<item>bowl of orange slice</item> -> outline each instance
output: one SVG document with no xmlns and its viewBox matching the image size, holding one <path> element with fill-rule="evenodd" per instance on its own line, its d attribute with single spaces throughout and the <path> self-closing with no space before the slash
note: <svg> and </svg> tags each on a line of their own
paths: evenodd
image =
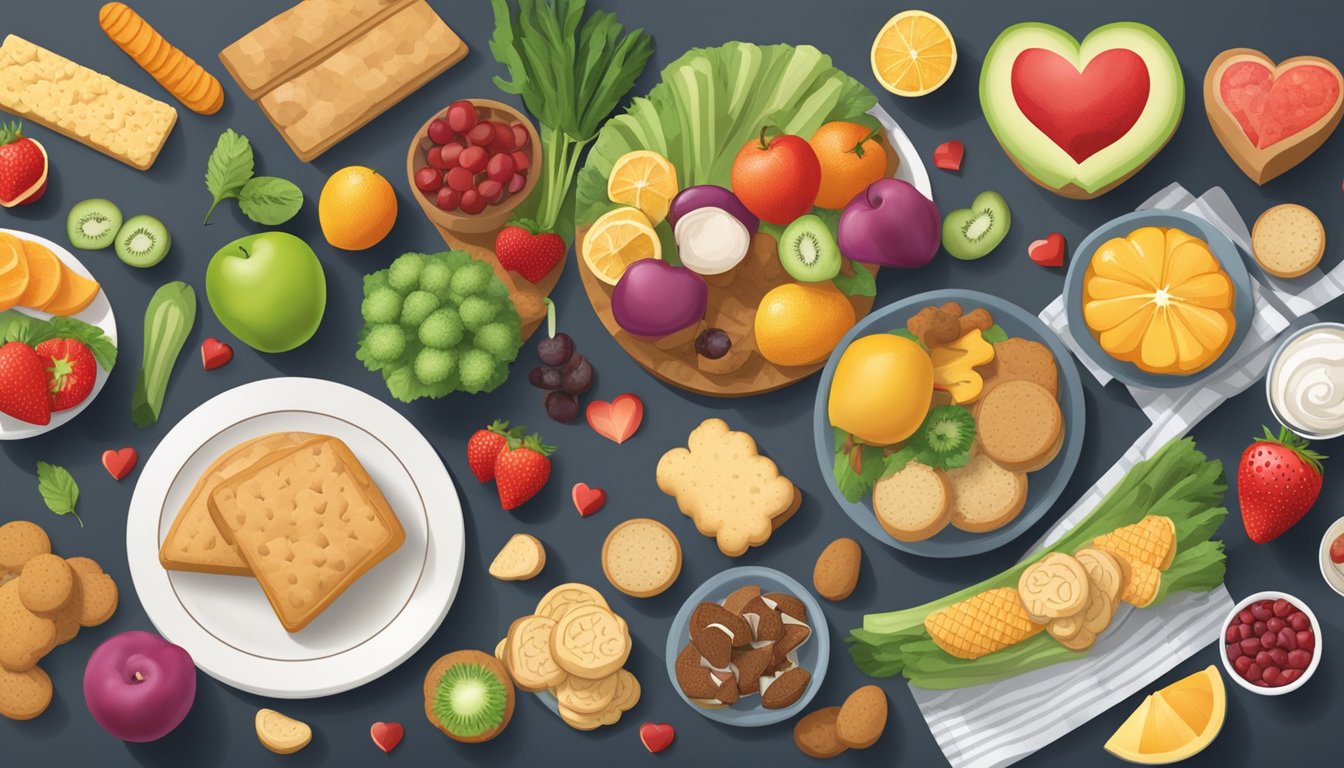
<svg viewBox="0 0 1344 768">
<path fill-rule="evenodd" d="M 1236 246 L 1221 230 L 1203 219 L 1184 212 L 1147 210 L 1121 216 L 1094 230 L 1076 249 L 1065 280 L 1065 306 L 1069 329 L 1082 351 L 1113 377 L 1129 385 L 1166 388 L 1192 385 L 1214 372 L 1234 356 L 1253 320 L 1253 298 L 1249 276 Z"/>
</svg>

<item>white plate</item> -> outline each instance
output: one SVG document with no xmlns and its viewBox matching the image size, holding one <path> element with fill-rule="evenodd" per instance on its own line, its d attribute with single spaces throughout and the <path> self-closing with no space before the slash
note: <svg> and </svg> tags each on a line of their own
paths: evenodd
<svg viewBox="0 0 1344 768">
<path fill-rule="evenodd" d="M 1331 544 L 1335 539 L 1344 534 L 1344 518 L 1340 518 L 1333 523 L 1323 535 L 1319 549 L 1319 565 L 1322 576 L 1329 586 L 1340 595 L 1344 595 L 1344 565 L 1337 565 L 1330 559 L 1329 552 Z"/>
<path fill-rule="evenodd" d="M 0 413 L 0 440 L 19 440 L 37 436 L 55 429 L 71 421 L 93 402 L 107 381 L 109 374 L 100 367 L 97 372 L 93 389 L 88 398 L 74 408 L 52 414 L 50 423 L 42 426 L 27 423 Z M 118 344 L 117 328 L 112 308 L 105 291 L 101 290 L 93 302 L 73 318 L 100 328 L 113 344 Z M 30 233 L 0 227 L 1 232 L 35 242 L 49 249 L 72 271 L 88 279 L 94 279 L 92 275 L 77 258 L 64 247 L 48 239 Z M 52 318 L 50 314 L 26 308 L 15 307 L 15 311 L 45 320 Z M 123 362 L 119 355 L 118 362 Z"/>
<path fill-rule="evenodd" d="M 929 199 L 933 200 L 933 193 L 927 169 L 912 142 L 892 116 L 879 104 L 870 109 L 868 114 L 877 119 L 887 133 L 888 138 L 900 161 L 894 178 L 908 182 Z"/>
<path fill-rule="evenodd" d="M 222 682 L 245 691 L 280 698 L 312 698 L 347 691 L 384 675 L 418 650 L 441 625 L 459 587 L 464 561 L 463 517 L 456 489 L 442 462 L 426 439 L 400 414 L 374 397 L 343 385 L 308 378 L 276 378 L 243 385 L 211 399 L 183 419 L 165 437 L 143 469 L 132 500 L 127 523 L 127 551 L 135 590 L 151 621 L 166 639 L 188 650 L 199 668 Z M 299 634 L 284 631 L 255 579 L 164 570 L 157 553 L 178 511 L 202 471 L 223 452 L 248 438 L 279 431 L 299 431 L 334 435 L 346 442 L 382 491 L 405 529 L 406 540 L 397 551 L 366 573 Z"/>
</svg>

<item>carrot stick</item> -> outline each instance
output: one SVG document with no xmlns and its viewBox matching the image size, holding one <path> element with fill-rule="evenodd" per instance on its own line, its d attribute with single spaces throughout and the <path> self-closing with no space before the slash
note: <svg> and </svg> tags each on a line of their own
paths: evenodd
<svg viewBox="0 0 1344 768">
<path fill-rule="evenodd" d="M 99 13 L 99 24 L 105 34 L 161 85 L 192 111 L 205 115 L 214 114 L 222 107 L 224 94 L 220 82 L 190 57 L 169 43 L 146 21 L 135 11 L 120 1 L 104 4 Z"/>
</svg>

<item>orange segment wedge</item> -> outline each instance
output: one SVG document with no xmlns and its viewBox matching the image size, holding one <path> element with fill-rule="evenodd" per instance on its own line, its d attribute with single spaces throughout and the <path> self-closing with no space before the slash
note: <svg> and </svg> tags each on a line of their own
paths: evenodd
<svg viewBox="0 0 1344 768">
<path fill-rule="evenodd" d="M 1225 718 L 1226 708 L 1226 691 L 1220 674 L 1215 667 L 1210 666 L 1147 697 L 1137 710 L 1128 718 L 1106 743 L 1105 749 L 1115 756 L 1133 763 L 1151 765 L 1173 763 L 1190 758 L 1205 749 L 1219 734 Z"/>
<path fill-rule="evenodd" d="M 41 309 L 49 303 L 61 286 L 64 268 L 61 261 L 51 250 L 33 241 L 24 240 L 22 242 L 29 273 L 28 285 L 18 302 L 20 306 Z"/>
<path fill-rule="evenodd" d="M 583 258 L 586 266 L 600 281 L 614 286 L 629 266 L 637 260 L 649 258 L 661 259 L 661 242 L 650 221 L 640 210 L 632 207 L 614 209 L 596 220 L 583 239 Z"/>
<path fill-rule="evenodd" d="M 24 256 L 22 242 L 8 233 L 0 233 L 0 312 L 16 306 L 26 290 L 29 280 L 29 271 L 27 260 Z"/>
<path fill-rule="evenodd" d="M 875 38 L 870 55 L 873 72 L 879 83 L 890 92 L 907 97 L 922 96 L 935 90 L 946 82 L 956 65 L 957 55 L 955 43 L 948 28 L 941 19 L 923 10 L 907 10 L 895 15 L 884 25 Z"/>
<path fill-rule="evenodd" d="M 40 309 L 56 316 L 73 316 L 84 310 L 94 301 L 101 289 L 99 283 L 81 276 L 62 264 L 62 274 L 58 290 L 49 302 Z"/>
<path fill-rule="evenodd" d="M 672 163 L 658 153 L 648 150 L 628 152 L 619 158 L 613 166 L 608 182 L 607 194 L 612 202 L 637 208 L 646 216 L 651 224 L 656 225 L 666 218 L 671 201 L 678 191 L 676 170 Z"/>
</svg>

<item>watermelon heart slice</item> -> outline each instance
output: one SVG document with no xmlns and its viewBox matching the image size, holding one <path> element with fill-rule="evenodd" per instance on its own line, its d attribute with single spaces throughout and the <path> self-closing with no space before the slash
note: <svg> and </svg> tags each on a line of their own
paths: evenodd
<svg viewBox="0 0 1344 768">
<path fill-rule="evenodd" d="M 1226 50 L 1214 59 L 1206 73 L 1204 84 L 1205 110 L 1215 134 L 1224 148 L 1246 175 L 1258 184 L 1263 184 L 1302 162 L 1322 145 L 1339 124 L 1344 111 L 1344 78 L 1333 63 L 1317 56 L 1297 56 L 1276 64 L 1260 51 L 1244 48 Z"/>
<path fill-rule="evenodd" d="M 1137 172 L 1166 144 L 1178 126 L 1184 106 L 1184 84 L 1174 52 L 1157 30 L 1136 22 L 1118 22 L 1096 28 L 1080 42 L 1067 32 L 1045 23 L 1030 22 L 1013 25 L 1000 34 L 985 56 L 980 82 L 980 99 L 985 118 L 999 143 L 1018 167 L 1036 183 L 1066 197 L 1088 199 L 1100 196 Z"/>
</svg>

